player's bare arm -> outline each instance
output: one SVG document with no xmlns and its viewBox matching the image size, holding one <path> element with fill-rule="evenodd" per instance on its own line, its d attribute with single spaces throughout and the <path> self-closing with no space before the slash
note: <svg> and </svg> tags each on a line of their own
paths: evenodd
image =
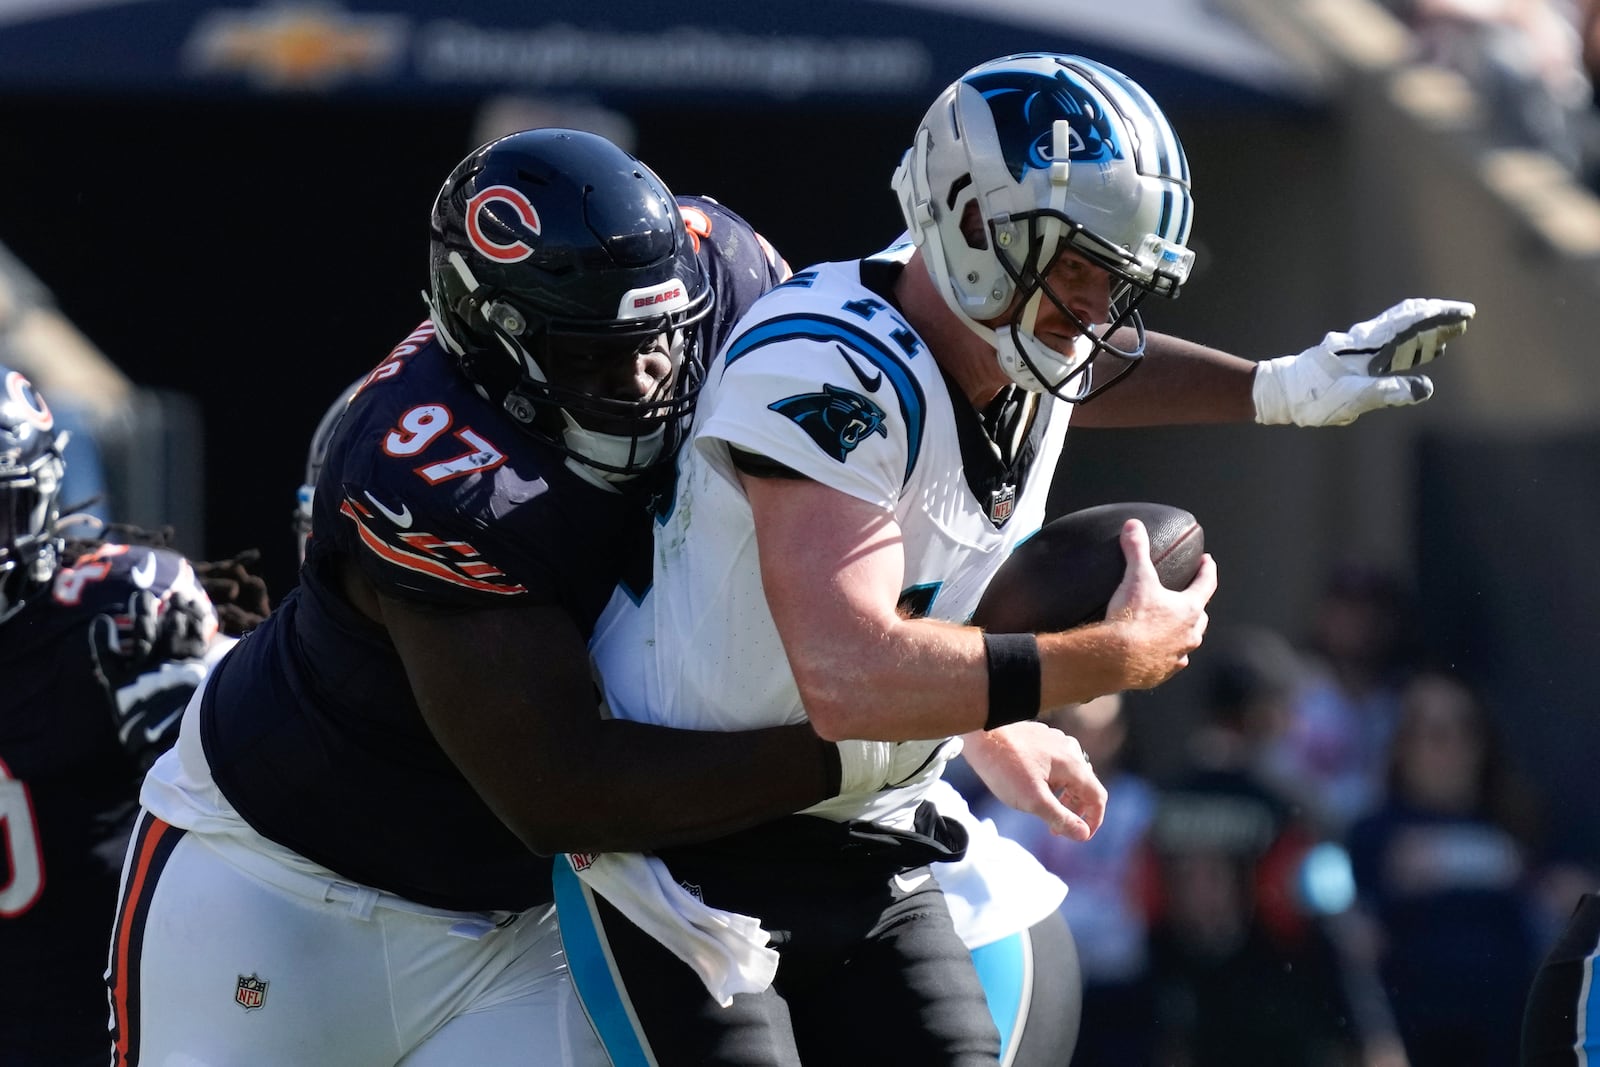
<svg viewBox="0 0 1600 1067">
<path fill-rule="evenodd" d="M 1433 394 L 1432 380 L 1419 369 L 1443 353 L 1448 342 L 1464 333 L 1476 310 L 1469 302 L 1435 299 L 1408 299 L 1344 331 L 1328 332 L 1320 343 L 1297 353 L 1256 362 L 1169 335 L 1148 332 L 1143 360 L 1113 387 L 1078 407 L 1073 424 L 1084 428 L 1244 422 L 1328 426 L 1348 424 L 1369 411 L 1424 402 Z M 1123 349 L 1133 344 L 1132 330 L 1124 328 L 1111 337 Z"/>
<path fill-rule="evenodd" d="M 549 605 L 495 610 L 437 612 L 394 598 L 377 600 L 382 619 L 404 662 L 424 718 L 437 740 L 499 818 L 535 852 L 636 850 L 711 838 L 799 809 L 833 794 L 839 782 L 829 780 L 832 745 L 823 745 L 806 725 L 727 733 L 684 731 L 599 717 L 585 644 L 566 611 Z"/>
<path fill-rule="evenodd" d="M 961 734 L 983 727 L 988 718 L 989 670 L 982 632 L 974 627 L 903 616 L 896 610 L 904 567 L 897 526 L 892 517 L 875 506 L 809 479 L 740 475 L 755 518 L 763 586 L 812 725 L 821 737 L 900 740 Z M 1205 631 L 1205 606 L 1216 589 L 1216 565 L 1207 559 L 1188 590 L 1165 590 L 1148 557 L 1148 540 L 1141 524 L 1123 536 L 1130 570 L 1105 622 L 1039 637 L 1042 707 L 1053 707 L 1120 690 L 1152 688 L 1183 667 Z"/>
<path fill-rule="evenodd" d="M 1250 422 L 1256 415 L 1250 392 L 1256 365 L 1252 361 L 1184 339 L 1151 331 L 1147 335 L 1145 356 L 1138 367 L 1100 395 L 1078 406 L 1072 419 L 1075 427 L 1117 428 L 1160 425 Z M 1131 344 L 1130 331 L 1122 330 L 1116 338 L 1121 345 Z"/>
</svg>

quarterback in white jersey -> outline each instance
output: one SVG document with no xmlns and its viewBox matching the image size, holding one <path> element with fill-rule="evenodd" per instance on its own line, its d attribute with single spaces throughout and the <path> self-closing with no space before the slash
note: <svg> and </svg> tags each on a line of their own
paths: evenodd
<svg viewBox="0 0 1600 1067">
<path fill-rule="evenodd" d="M 861 281 L 862 272 L 885 280 L 902 269 L 915 248 L 909 240 L 866 262 L 829 264 L 802 272 L 758 301 L 759 320 L 743 319 L 738 342 L 719 359 L 701 395 L 694 445 L 681 461 L 675 500 L 656 535 L 655 583 L 639 603 L 620 591 L 603 614 L 591 643 L 612 714 L 682 728 L 726 731 L 800 722 L 806 715 L 773 618 L 766 609 L 753 524 L 730 449 L 755 453 L 894 513 L 906 543 L 906 613 L 964 624 L 997 566 L 1021 539 L 1039 527 L 1071 407 L 1021 391 L 998 417 L 1016 420 L 1013 465 L 992 451 L 970 408 L 958 410 L 934 360 L 894 308 Z M 958 935 L 973 950 L 1004 1052 L 1015 1050 L 1031 1002 L 1048 994 L 1029 985 L 1036 965 L 1011 957 L 1034 950 L 1032 939 L 1053 936 L 1056 958 L 1036 966 L 1073 990 L 1064 998 L 1075 1003 L 1075 958 L 1063 925 L 1025 934 L 1057 908 L 1066 888 L 1020 849 L 973 820 L 967 824 L 981 861 L 938 864 L 939 879 L 959 879 L 961 908 L 952 908 Z M 805 814 L 914 830 L 917 811 L 956 745 L 914 749 L 928 754 L 898 788 L 838 796 L 806 810 Z M 1036 1022 L 1070 1047 L 1076 1012 L 1066 1019 Z M 947 817 L 966 810 L 957 793 L 943 786 L 936 808 Z M 978 485 L 952 484 L 949 472 L 966 469 Z"/>
<path fill-rule="evenodd" d="M 939 366 L 901 315 L 861 279 L 863 274 L 901 270 L 915 249 L 908 240 L 867 261 L 825 264 L 802 272 L 762 297 L 702 389 L 692 450 L 681 459 L 676 498 L 656 537 L 655 584 L 639 606 L 620 593 L 600 619 L 592 644 L 613 715 L 685 728 L 725 731 L 799 722 L 807 716 L 777 628 L 766 606 L 750 509 L 731 458 L 732 449 L 753 453 L 892 513 L 904 541 L 905 575 L 900 607 L 908 615 L 965 623 L 991 577 L 1014 546 L 1041 526 L 1051 479 L 1072 407 L 1019 389 L 996 418 L 1013 422 L 1010 464 L 984 435 L 970 407 L 956 408 Z M 864 819 L 905 828 L 952 747 L 943 748 L 911 782 L 891 790 L 831 798 L 807 812 L 839 820 Z"/>
<path fill-rule="evenodd" d="M 888 295 L 916 249 L 908 240 L 868 260 L 820 265 L 763 294 L 712 368 L 701 394 L 692 445 L 681 458 L 675 495 L 656 532 L 655 583 L 639 601 L 619 589 L 597 624 L 591 644 L 612 715 L 682 728 L 725 731 L 805 721 L 807 711 L 766 598 L 752 512 L 735 465 L 735 450 L 840 491 L 892 516 L 903 542 L 904 578 L 898 609 L 907 616 L 965 624 L 995 569 L 1017 543 L 1039 527 L 1072 406 L 1017 388 L 982 415 L 953 393 L 939 366 Z M 606 903 L 589 896 L 582 909 L 598 920 L 599 934 L 574 934 L 567 910 L 562 923 L 580 992 L 614 1058 L 637 1043 L 664 1062 L 688 1062 L 707 1053 L 700 1045 L 680 1044 L 683 1014 L 672 1028 L 648 1024 L 662 974 L 648 955 L 642 961 L 601 910 L 614 906 L 641 928 L 657 931 L 663 910 L 704 923 L 699 904 L 766 916 L 783 905 L 727 891 L 722 868 L 691 848 L 660 852 L 671 878 L 698 886 L 702 899 L 688 903 L 622 885 L 616 856 L 579 858 L 583 876 Z M 839 795 L 801 813 L 852 828 L 867 826 L 929 836 L 950 846 L 947 853 L 890 859 L 882 871 L 915 906 L 944 908 L 927 873 L 908 873 L 933 859 L 959 863 L 969 835 L 923 803 L 958 744 L 904 745 L 913 755 L 893 788 Z M 614 969 L 608 986 L 624 990 L 633 1010 L 612 1014 L 644 1022 L 608 1028 L 583 973 L 584 945 L 601 936 Z M 777 966 L 725 945 L 734 962 L 726 968 L 698 969 L 714 997 L 731 1003 L 736 992 L 758 992 Z M 958 984 L 934 1001 L 967 1032 L 985 1033 L 973 987 Z M 1005 937 L 1040 921 L 1059 901 L 1059 882 L 1043 872 L 1012 900 L 1044 901 L 1045 915 L 1029 913 Z M 834 842 L 793 844 L 787 825 L 760 830 L 788 860 L 827 854 Z M 805 1011 L 779 980 L 803 1048 L 807 1040 Z M 995 1007 L 1005 1049 L 1022 1020 Z M 674 949 L 689 957 L 719 950 L 690 940 Z M 970 1055 L 948 1043 L 930 1049 L 936 1057 Z M 965 924 L 978 931 L 981 908 L 962 908 Z M 749 1045 L 723 1051 L 730 1061 L 754 1053 Z M 976 946 L 996 939 L 990 930 L 971 938 Z M 992 861 L 1003 842 L 983 841 Z M 949 913 L 940 912 L 941 931 L 951 931 Z"/>
<path fill-rule="evenodd" d="M 889 788 L 835 799 L 716 841 L 636 854 L 569 855 L 554 871 L 563 938 L 578 991 L 614 1062 L 722 1064 L 828 1062 L 993 1063 L 1002 1049 L 980 987 L 929 865 L 960 860 L 969 835 L 924 798 L 960 735 L 972 766 L 1000 799 L 1081 840 L 1093 830 L 1078 817 L 1063 759 L 1082 767 L 1081 748 L 1061 734 L 1054 748 L 1028 749 L 1041 710 L 1166 681 L 1201 643 L 1218 574 L 1209 555 L 1186 590 L 1162 588 L 1137 521 L 1121 532 L 1127 570 L 1102 622 L 1059 633 L 994 634 L 966 625 L 988 581 L 1012 547 L 1039 526 L 1067 423 L 1119 426 L 1250 420 L 1318 425 L 1347 422 L 1368 410 L 1426 400 L 1432 384 L 1411 372 L 1464 327 L 1471 305 L 1411 300 L 1308 351 L 1259 364 L 1185 342 L 1149 347 L 1138 307 L 1149 295 L 1176 296 L 1191 268 L 1189 170 L 1175 133 L 1147 93 L 1120 73 L 1085 58 L 1038 53 L 1004 57 L 968 71 L 929 108 L 893 180 L 911 241 L 859 262 L 827 263 L 801 272 L 754 303 L 710 368 L 674 493 L 659 516 L 651 591 L 611 600 L 590 642 L 614 716 L 721 732 L 808 721 L 821 738 L 900 742 Z M 839 1025 L 869 1009 L 872 1027 Z"/>
</svg>

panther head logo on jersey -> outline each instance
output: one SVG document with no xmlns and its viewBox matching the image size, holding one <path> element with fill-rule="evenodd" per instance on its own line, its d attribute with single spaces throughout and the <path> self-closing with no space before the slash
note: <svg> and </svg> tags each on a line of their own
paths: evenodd
<svg viewBox="0 0 1600 1067">
<path fill-rule="evenodd" d="M 1063 70 L 1051 77 L 1031 72 L 1004 70 L 972 77 L 969 84 L 978 89 L 991 110 L 1007 168 L 1018 182 L 1026 169 L 1047 169 L 1052 161 L 1052 135 L 1054 121 L 1065 118 L 1070 128 L 1068 159 L 1073 162 L 1105 162 L 1125 158 L 1114 126 L 1095 100 Z"/>
<path fill-rule="evenodd" d="M 883 425 L 885 414 L 882 408 L 861 394 L 829 384 L 824 384 L 823 392 L 800 394 L 772 403 L 767 407 L 795 421 L 831 458 L 843 462 L 864 438 L 872 434 L 887 437 L 887 432 Z"/>
</svg>

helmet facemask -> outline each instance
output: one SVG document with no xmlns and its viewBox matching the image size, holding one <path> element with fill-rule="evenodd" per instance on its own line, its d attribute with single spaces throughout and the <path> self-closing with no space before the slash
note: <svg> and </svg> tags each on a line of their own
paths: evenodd
<svg viewBox="0 0 1600 1067">
<path fill-rule="evenodd" d="M 995 256 L 1014 286 L 1013 308 L 1004 325 L 994 330 L 997 357 L 1009 378 L 1031 392 L 1047 393 L 1076 404 L 1093 398 L 1130 372 L 1143 356 L 1146 338 L 1144 324 L 1137 308 L 1151 292 L 1116 274 L 1112 287 L 1109 320 L 1104 323 L 1088 323 L 1073 310 L 1048 281 L 1051 272 L 1069 248 L 1102 269 L 1113 270 L 1101 259 L 1089 255 L 1071 239 L 1082 228 L 1060 216 L 1036 211 L 1024 217 L 1012 216 L 1005 226 L 990 219 L 989 236 L 993 246 L 1002 250 Z M 1046 300 L 1078 331 L 1069 352 L 1062 352 L 1040 340 L 1035 333 L 1038 314 Z M 1122 364 L 1113 372 L 1094 381 L 1093 368 L 1099 356 L 1109 354 Z M 1019 265 L 1002 249 L 1017 242 L 1013 236 L 1021 224 L 1025 225 L 1024 256 Z M 1134 342 L 1126 348 L 1114 344 L 1109 338 L 1125 326 L 1134 330 Z M 1066 239 L 1045 236 L 1051 230 L 1066 234 Z M 1054 251 L 1040 264 L 1044 248 L 1053 247 Z"/>
<path fill-rule="evenodd" d="M 714 295 L 674 196 L 649 168 L 600 136 L 552 127 L 513 134 L 484 145 L 456 167 L 436 199 L 432 222 L 430 309 L 441 340 L 479 391 L 504 410 L 528 433 L 566 454 L 572 467 L 593 480 L 622 481 L 672 457 L 684 438 L 702 377 L 693 327 L 709 312 Z M 640 362 L 653 347 L 673 364 L 658 386 L 643 397 L 622 382 L 648 367 Z"/>
<path fill-rule="evenodd" d="M 659 302 L 665 311 L 601 322 L 555 318 L 524 310 L 507 294 L 479 284 L 461 254 L 450 252 L 448 268 L 460 278 L 461 292 L 444 316 L 433 300 L 424 294 L 446 346 L 457 353 L 471 377 L 526 430 L 606 482 L 624 480 L 671 459 L 685 439 L 703 375 L 696 350 L 697 333 L 691 328 L 711 310 L 711 289 L 703 284 L 695 299 L 681 297 L 688 287 L 672 283 L 626 294 L 624 304 L 654 300 L 675 289 L 679 295 Z M 662 344 L 672 367 L 651 392 L 636 400 L 625 400 L 562 383 L 555 367 L 565 365 L 591 369 L 634 364 L 642 350 L 653 343 Z M 453 321 L 457 332 L 476 322 L 475 336 L 488 336 L 501 352 L 461 344 L 448 324 Z"/>
<path fill-rule="evenodd" d="M 1096 396 L 1137 366 L 1145 351 L 1145 328 L 1138 308 L 1150 293 L 1176 297 L 1194 260 L 1184 245 L 1192 213 L 1186 164 L 1175 134 L 1143 90 L 1117 72 L 1079 57 L 1027 54 L 984 63 L 945 91 L 929 110 L 893 181 L 905 218 L 939 292 L 962 323 L 992 346 L 1007 377 L 1025 389 L 1078 403 Z M 1086 323 L 1049 284 L 1050 273 L 1067 249 L 1112 275 L 1111 312 L 1106 323 Z M 1063 352 L 1039 339 L 1033 331 L 1047 299 L 1079 335 Z M 1093 364 L 1108 353 L 1120 363 L 1110 375 L 1093 382 Z M 1133 343 L 1118 347 L 1109 338 L 1124 326 L 1133 330 Z"/>
<path fill-rule="evenodd" d="M 50 582 L 59 564 L 63 541 L 55 529 L 59 515 L 58 500 L 65 468 L 61 455 L 65 434 L 60 434 L 47 451 L 22 469 L 0 474 L 0 623 L 19 611 L 28 595 Z"/>
</svg>

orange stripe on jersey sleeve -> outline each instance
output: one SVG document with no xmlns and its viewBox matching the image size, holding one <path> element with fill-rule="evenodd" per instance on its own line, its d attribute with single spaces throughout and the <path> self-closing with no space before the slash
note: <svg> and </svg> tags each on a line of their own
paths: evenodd
<svg viewBox="0 0 1600 1067">
<path fill-rule="evenodd" d="M 431 558 L 402 550 L 388 543 L 365 525 L 355 507 L 347 500 L 341 504 L 341 512 L 353 521 L 363 543 L 379 557 L 397 566 L 443 581 L 477 591 L 506 596 L 520 595 L 526 592 L 526 587 L 520 584 L 507 585 L 475 580 Z"/>
</svg>

